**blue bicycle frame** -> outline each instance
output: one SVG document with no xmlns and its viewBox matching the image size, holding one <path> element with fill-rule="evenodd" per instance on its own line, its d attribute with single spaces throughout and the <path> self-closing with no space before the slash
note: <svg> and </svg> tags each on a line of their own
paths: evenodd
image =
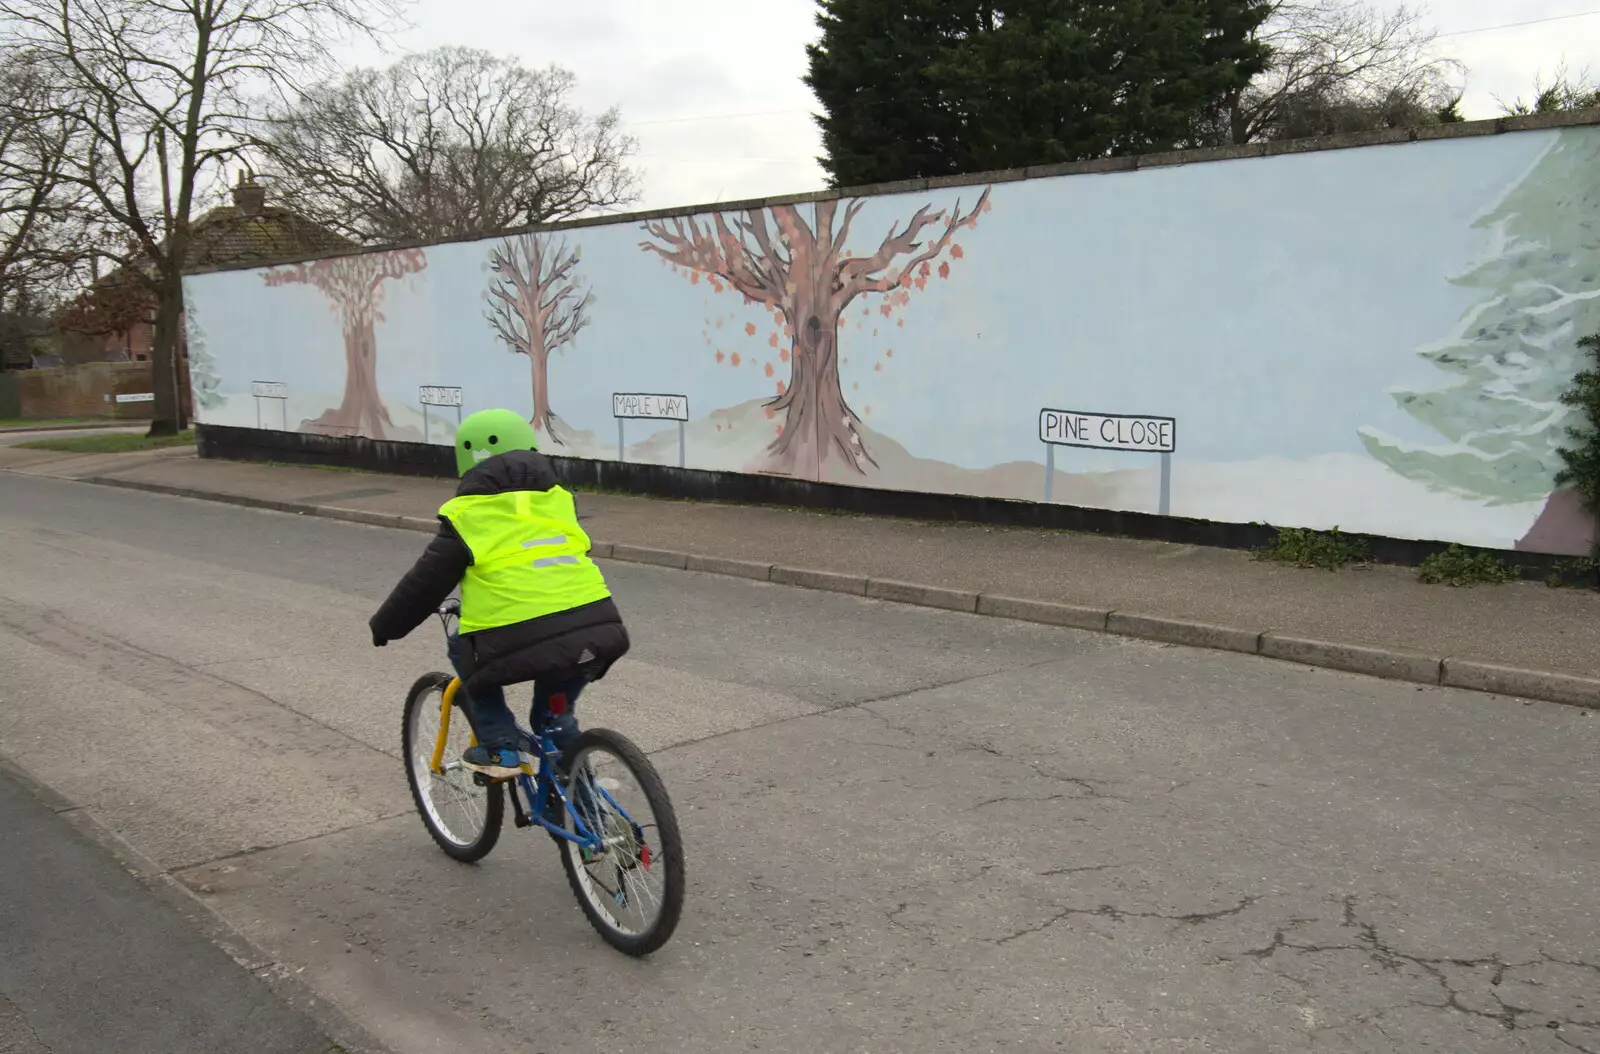
<svg viewBox="0 0 1600 1054">
<path fill-rule="evenodd" d="M 601 851 L 605 848 L 604 839 L 587 827 L 562 786 L 554 777 L 555 761 L 560 754 L 546 728 L 542 728 L 529 737 L 539 752 L 538 770 L 533 776 L 525 772 L 506 781 L 517 827 L 538 825 L 553 835 L 592 851 Z M 553 790 L 577 829 L 571 832 L 547 818 L 544 805 Z M 643 829 L 603 787 L 592 784 L 593 788 L 628 823 L 637 839 L 643 841 Z M 460 602 L 452 598 L 437 611 L 448 638 L 450 630 L 449 617 L 459 617 Z M 442 704 L 446 712 L 453 706 L 455 692 L 465 690 L 458 676 L 447 689 Z M 442 716 L 439 740 L 435 751 L 434 768 L 438 765 L 443 748 L 447 714 Z M 526 809 L 518 794 L 519 788 L 527 803 Z M 518 726 L 519 734 L 529 735 Z"/>
</svg>

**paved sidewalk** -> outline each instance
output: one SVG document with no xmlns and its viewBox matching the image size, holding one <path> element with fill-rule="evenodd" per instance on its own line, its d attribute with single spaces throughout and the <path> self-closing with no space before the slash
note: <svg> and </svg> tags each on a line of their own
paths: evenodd
<svg viewBox="0 0 1600 1054">
<path fill-rule="evenodd" d="M 649 548 L 937 587 L 973 594 L 1073 605 L 1114 613 L 1112 628 L 1138 632 L 1129 613 L 1232 627 L 1225 633 L 1191 641 L 1414 679 L 1408 657 L 1359 657 L 1353 664 L 1300 655 L 1287 643 L 1270 652 L 1260 634 L 1411 653 L 1428 661 L 1463 660 L 1591 678 L 1600 677 L 1600 594 L 1527 582 L 1462 589 L 1418 584 L 1413 569 L 1380 566 L 1329 573 L 1257 562 L 1242 552 L 1068 533 L 871 518 L 772 508 L 678 502 L 605 494 L 580 494 L 578 509 L 596 543 Z M 136 455 L 71 456 L 38 451 L 0 451 L 0 469 L 194 491 L 214 495 L 431 520 L 452 491 L 451 482 L 301 467 L 199 460 L 187 448 Z M 1566 700 L 1600 705 L 1595 685 L 1566 686 Z M 1490 677 L 1490 684 L 1453 683 L 1558 698 Z M 1149 633 L 1162 639 L 1191 642 L 1181 630 Z"/>
</svg>

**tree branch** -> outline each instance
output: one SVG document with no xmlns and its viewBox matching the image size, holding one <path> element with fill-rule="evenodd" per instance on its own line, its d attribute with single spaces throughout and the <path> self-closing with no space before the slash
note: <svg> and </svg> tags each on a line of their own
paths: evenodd
<svg viewBox="0 0 1600 1054">
<path fill-rule="evenodd" d="M 963 216 L 959 199 L 950 213 L 929 213 L 929 205 L 919 209 L 902 232 L 894 225 L 876 252 L 870 257 L 842 260 L 837 265 L 836 293 L 842 306 L 863 292 L 891 290 L 920 265 L 937 257 L 949 246 L 956 230 L 986 210 L 992 188 L 986 187 L 972 209 Z M 945 224 L 938 238 L 924 245 L 917 240 L 924 229 L 941 221 Z M 884 274 L 900 257 L 909 257 L 889 274 Z"/>
<path fill-rule="evenodd" d="M 538 224 L 636 200 L 638 181 L 627 165 L 637 145 L 619 132 L 615 110 L 590 118 L 571 103 L 576 78 L 557 67 L 537 71 L 471 48 L 443 48 L 405 58 L 383 70 L 362 69 L 305 91 L 275 114 L 264 142 L 269 172 L 295 201 L 319 219 L 343 218 L 343 228 L 364 242 L 443 238 Z"/>
</svg>

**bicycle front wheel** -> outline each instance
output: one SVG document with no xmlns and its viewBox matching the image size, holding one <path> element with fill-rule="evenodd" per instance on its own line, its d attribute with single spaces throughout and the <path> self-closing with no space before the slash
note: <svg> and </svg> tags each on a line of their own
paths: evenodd
<svg viewBox="0 0 1600 1054">
<path fill-rule="evenodd" d="M 586 730 L 566 749 L 561 767 L 569 800 L 586 829 L 604 841 L 599 850 L 562 839 L 562 862 L 571 887 L 586 917 L 605 941 L 626 954 L 644 956 L 660 948 L 670 938 L 681 916 L 685 884 L 684 858 L 677 818 L 660 776 L 642 751 L 628 738 L 607 728 Z M 566 830 L 578 833 L 571 809 L 564 816 Z"/>
<path fill-rule="evenodd" d="M 413 800 L 428 832 L 443 851 L 456 860 L 469 863 L 482 859 L 495 847 L 501 833 L 505 802 L 499 784 L 476 785 L 472 771 L 461 764 L 460 757 L 471 741 L 471 726 L 459 703 L 452 704 L 441 773 L 431 770 L 442 719 L 443 692 L 453 678 L 441 672 L 421 676 L 408 693 L 403 716 L 403 751 Z"/>
</svg>

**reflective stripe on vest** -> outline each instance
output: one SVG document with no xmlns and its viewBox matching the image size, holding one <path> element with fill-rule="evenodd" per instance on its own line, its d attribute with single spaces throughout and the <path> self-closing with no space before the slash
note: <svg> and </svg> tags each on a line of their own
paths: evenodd
<svg viewBox="0 0 1600 1054">
<path fill-rule="evenodd" d="M 592 543 L 578 524 L 572 495 L 558 486 L 544 492 L 524 491 L 456 497 L 439 509 L 474 556 L 462 583 L 460 632 L 468 633 L 501 627 L 594 603 L 611 596 L 602 574 L 587 554 Z"/>
</svg>

